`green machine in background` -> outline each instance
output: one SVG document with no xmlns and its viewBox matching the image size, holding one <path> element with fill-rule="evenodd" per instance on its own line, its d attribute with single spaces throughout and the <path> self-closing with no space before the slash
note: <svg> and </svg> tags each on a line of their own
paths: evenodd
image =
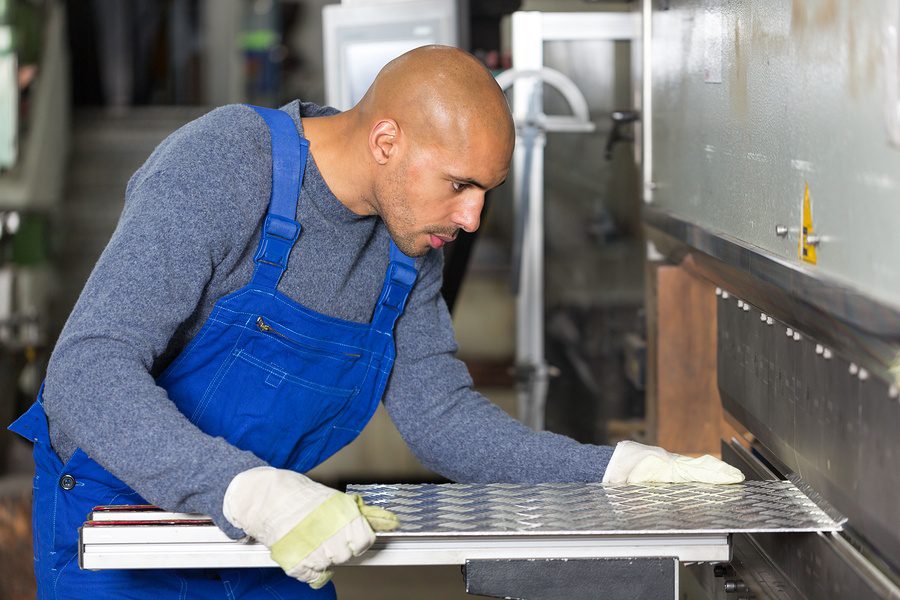
<svg viewBox="0 0 900 600">
<path fill-rule="evenodd" d="M 17 75 L 18 67 L 13 41 L 13 27 L 11 21 L 11 6 L 9 0 L 0 0 L 0 169 L 8 168 L 16 162 L 17 150 L 18 115 L 18 100 L 19 102 Z"/>
<path fill-rule="evenodd" d="M 28 104 L 29 88 L 34 80 L 40 56 L 43 39 L 43 27 L 44 7 L 36 3 L 7 0 L 0 0 L 0 173 L 13 167 L 18 160 L 20 149 L 20 132 L 23 122 L 22 115 Z"/>
</svg>

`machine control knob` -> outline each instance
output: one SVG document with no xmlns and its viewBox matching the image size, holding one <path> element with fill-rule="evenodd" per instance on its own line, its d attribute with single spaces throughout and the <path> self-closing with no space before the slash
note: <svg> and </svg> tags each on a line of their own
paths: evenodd
<svg viewBox="0 0 900 600">
<path fill-rule="evenodd" d="M 748 589 L 745 583 L 741 580 L 726 580 L 724 587 L 724 591 L 727 593 L 745 592 Z"/>
</svg>

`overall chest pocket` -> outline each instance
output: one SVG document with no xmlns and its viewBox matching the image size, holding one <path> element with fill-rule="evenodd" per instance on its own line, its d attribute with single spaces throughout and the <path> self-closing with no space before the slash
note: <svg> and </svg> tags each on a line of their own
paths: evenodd
<svg viewBox="0 0 900 600">
<path fill-rule="evenodd" d="M 358 387 L 365 375 L 364 353 L 316 346 L 304 340 L 286 336 L 261 318 L 257 323 L 257 329 L 232 351 L 207 391 L 202 408 L 192 419 L 201 429 L 212 435 L 220 435 L 239 448 L 251 451 L 275 466 L 290 464 L 311 444 L 328 433 L 332 424 L 358 393 Z"/>
</svg>

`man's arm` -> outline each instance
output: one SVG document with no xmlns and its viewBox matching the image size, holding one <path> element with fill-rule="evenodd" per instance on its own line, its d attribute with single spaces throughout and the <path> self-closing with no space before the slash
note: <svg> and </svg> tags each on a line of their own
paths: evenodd
<svg viewBox="0 0 900 600">
<path fill-rule="evenodd" d="M 50 425 L 147 500 L 171 510 L 206 513 L 233 538 L 242 534 L 222 516 L 222 501 L 227 486 L 238 473 L 265 464 L 261 460 L 199 430 L 182 415 L 150 373 L 155 360 L 165 351 L 174 332 L 197 311 L 199 302 L 216 269 L 233 249 L 243 247 L 257 226 L 261 213 L 255 216 L 252 194 L 268 194 L 267 185 L 246 179 L 258 170 L 266 180 L 270 179 L 266 154 L 253 153 L 253 144 L 268 144 L 262 125 L 254 132 L 248 108 L 226 107 L 190 124 L 163 143 L 129 185 L 126 203 L 116 231 L 92 273 L 60 337 L 49 363 L 43 401 Z M 256 155 L 258 164 L 247 164 Z"/>
<path fill-rule="evenodd" d="M 466 366 L 455 357 L 456 347 L 450 316 L 440 293 L 442 260 L 441 253 L 432 252 L 419 261 L 421 272 L 404 315 L 399 319 L 396 332 L 397 358 L 385 399 L 385 406 L 408 445 L 425 466 L 450 479 L 460 482 L 578 482 L 601 481 L 613 451 L 611 447 L 580 444 L 567 437 L 549 432 L 535 432 L 515 420 L 474 390 Z"/>
</svg>

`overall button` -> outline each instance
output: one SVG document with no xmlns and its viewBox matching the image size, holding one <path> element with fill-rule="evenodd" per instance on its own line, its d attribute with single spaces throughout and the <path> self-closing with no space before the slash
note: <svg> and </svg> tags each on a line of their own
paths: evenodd
<svg viewBox="0 0 900 600">
<path fill-rule="evenodd" d="M 73 489 L 76 484 L 76 480 L 72 475 L 66 474 L 60 478 L 59 483 L 61 488 L 68 491 Z"/>
</svg>

